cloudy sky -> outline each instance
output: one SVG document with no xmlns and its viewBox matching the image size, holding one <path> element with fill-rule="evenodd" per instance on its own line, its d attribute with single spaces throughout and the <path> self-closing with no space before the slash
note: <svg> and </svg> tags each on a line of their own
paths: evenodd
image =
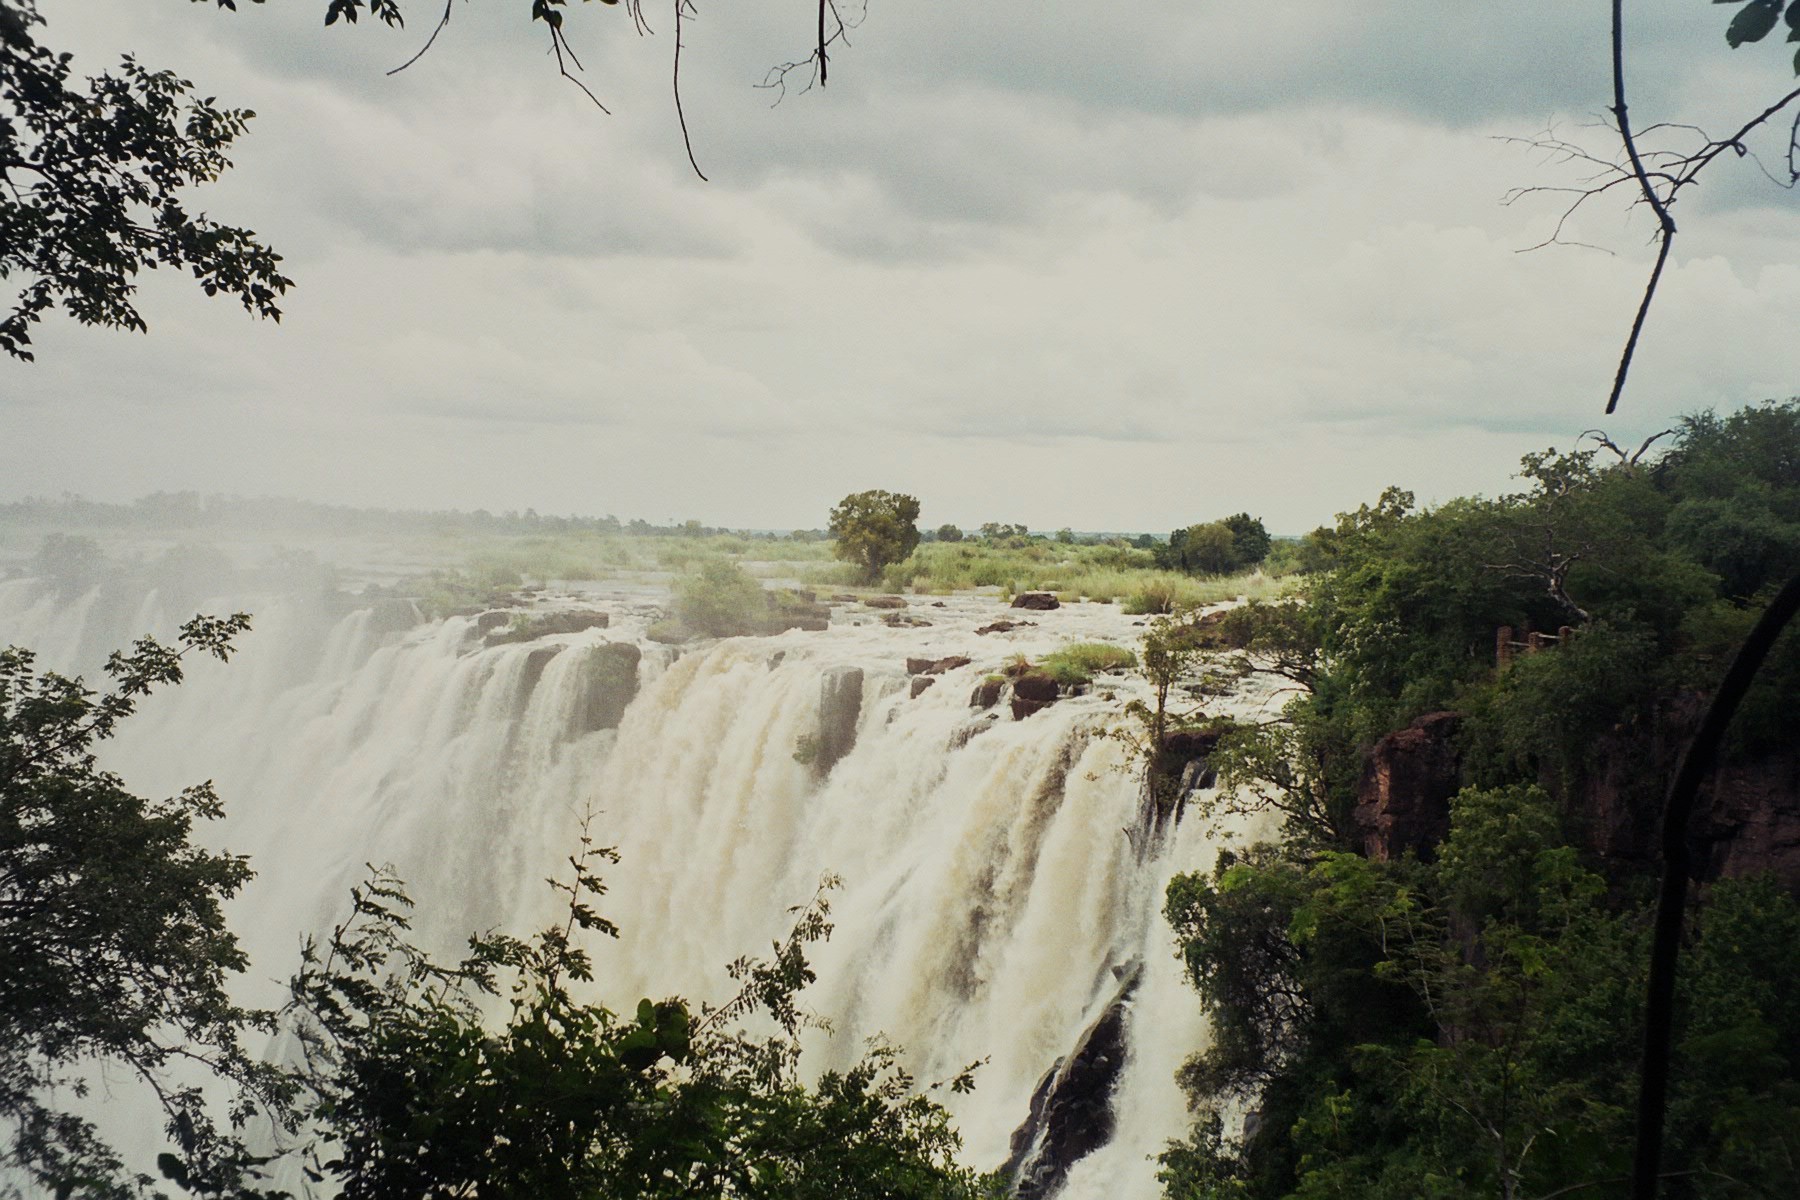
<svg viewBox="0 0 1800 1200">
<path fill-rule="evenodd" d="M 1650 261 L 1648 214 L 1601 200 L 1563 233 L 1595 247 L 1522 251 L 1551 235 L 1561 203 L 1553 192 L 1502 203 L 1512 188 L 1577 184 L 1577 171 L 1514 140 L 1550 131 L 1606 154 L 1607 6 L 1599 0 L 1288 0 L 1276 5 L 1187 0 L 873 0 L 826 88 L 771 104 L 763 72 L 808 50 L 809 0 L 703 0 L 685 35 L 683 94 L 705 183 L 688 169 L 669 96 L 672 3 L 650 6 L 651 37 L 635 36 L 623 6 L 572 4 L 567 32 L 609 117 L 556 75 L 526 0 L 455 0 L 452 23 L 417 66 L 390 78 L 433 24 L 434 0 L 407 0 L 408 29 L 321 27 L 325 0 L 276 0 L 232 14 L 180 0 L 41 0 L 46 40 L 98 71 L 127 49 L 258 115 L 227 179 L 195 195 L 193 206 L 263 234 L 298 282 L 280 326 L 259 324 L 166 271 L 143 284 L 147 337 L 47 322 L 35 366 L 0 360 L 0 499 L 73 491 L 110 500 L 175 488 L 403 507 L 527 508 L 761 527 L 814 526 L 845 492 L 878 486 L 920 495 L 926 521 L 1159 530 L 1244 509 L 1297 533 L 1398 483 L 1428 499 L 1506 490 L 1519 455 L 1602 425 L 1623 443 L 1700 406 L 1727 408 L 1800 390 L 1800 204 L 1748 160 L 1725 162 L 1679 206 L 1682 233 L 1620 416 L 1600 417 L 1619 346 Z M 1634 117 L 1727 131 L 1793 85 L 1780 43 L 1727 50 L 1725 9 L 1695 0 L 1633 0 Z M 1764 146 L 1779 174 L 1785 127 Z"/>
</svg>

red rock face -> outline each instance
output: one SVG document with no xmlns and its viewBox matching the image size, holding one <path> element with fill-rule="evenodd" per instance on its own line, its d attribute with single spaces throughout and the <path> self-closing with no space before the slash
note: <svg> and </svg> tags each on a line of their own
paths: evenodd
<svg viewBox="0 0 1800 1200">
<path fill-rule="evenodd" d="M 1449 800 L 1460 788 L 1460 757 L 1452 739 L 1462 719 L 1460 713 L 1440 712 L 1422 716 L 1406 729 L 1387 734 L 1374 745 L 1364 769 L 1353 817 L 1364 838 L 1364 853 L 1373 860 L 1388 861 L 1401 857 L 1408 849 L 1426 859 L 1449 831 Z"/>
<path fill-rule="evenodd" d="M 1703 791 L 1700 810 L 1696 813 L 1694 836 L 1696 875 L 1702 879 L 1740 877 L 1768 872 L 1790 893 L 1800 895 L 1800 755 L 1789 753 L 1718 771 L 1711 787 Z"/>
<path fill-rule="evenodd" d="M 1699 697 L 1686 697 L 1666 705 L 1646 727 L 1621 728 L 1596 747 L 1591 774 L 1564 803 L 1571 835 L 1581 848 L 1613 864 L 1652 868 L 1659 858 L 1664 792 L 1703 706 Z M 1721 769 L 1703 789 L 1689 829 L 1694 876 L 1700 882 L 1768 873 L 1793 894 L 1800 895 L 1800 749 Z M 1365 766 L 1353 815 L 1367 856 L 1383 862 L 1397 858 L 1409 850 L 1426 859 L 1449 830 L 1449 800 L 1460 787 L 1460 765 L 1454 739 L 1461 717 L 1453 712 L 1431 713 L 1377 741 Z"/>
</svg>

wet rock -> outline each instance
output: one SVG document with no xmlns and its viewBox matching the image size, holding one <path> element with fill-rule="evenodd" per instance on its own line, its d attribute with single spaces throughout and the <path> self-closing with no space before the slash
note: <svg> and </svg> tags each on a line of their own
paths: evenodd
<svg viewBox="0 0 1800 1200">
<path fill-rule="evenodd" d="M 900 628 L 917 628 L 930 627 L 932 622 L 900 612 L 890 612 L 883 615 L 883 623 L 891 627 Z"/>
<path fill-rule="evenodd" d="M 936 677 L 928 675 L 915 675 L 911 681 L 910 692 L 910 697 L 915 699 L 937 682 Z"/>
<path fill-rule="evenodd" d="M 1028 1116 L 1011 1137 L 1009 1158 L 1002 1168 L 1018 1200 L 1046 1200 L 1058 1191 L 1075 1163 L 1111 1140 L 1117 1123 L 1111 1099 L 1124 1064 L 1126 1052 L 1125 1025 L 1133 995 L 1141 977 L 1141 964 L 1134 962 L 1114 971 L 1122 979 L 1118 989 L 1098 1018 L 1083 1031 L 1069 1054 L 1056 1062 L 1035 1088 Z"/>
<path fill-rule="evenodd" d="M 948 656 L 943 658 L 935 659 L 923 657 L 908 657 L 905 662 L 908 675 L 936 675 L 968 665 L 973 661 L 967 656 Z"/>
<path fill-rule="evenodd" d="M 627 707 L 637 694 L 639 686 L 638 670 L 642 654 L 637 646 L 629 643 L 606 643 L 592 648 L 581 664 L 578 693 L 571 719 L 572 733 L 578 734 L 618 728 Z"/>
<path fill-rule="evenodd" d="M 406 631 L 421 623 L 423 616 L 417 604 L 410 599 L 398 598 L 382 598 L 371 607 L 370 626 L 372 631 L 382 635 Z"/>
<path fill-rule="evenodd" d="M 1006 619 L 1002 619 L 975 630 L 975 634 L 982 635 L 1009 632 L 1016 629 L 1033 626 L 1036 622 L 1026 621 L 1020 621 L 1016 622 Z"/>
<path fill-rule="evenodd" d="M 564 648 L 560 646 L 549 646 L 532 650 L 528 653 L 521 677 L 521 695 L 528 695 L 536 687 L 549 663 Z"/>
<path fill-rule="evenodd" d="M 976 708 L 990 708 L 997 704 L 1007 685 L 1007 680 L 1000 677 L 990 677 L 979 683 L 971 693 L 970 706 Z"/>
<path fill-rule="evenodd" d="M 475 619 L 475 627 L 479 632 L 484 634 L 494 630 L 504 628 L 511 623 L 515 614 L 504 610 L 491 610 L 479 614 Z"/>
<path fill-rule="evenodd" d="M 828 669 L 821 680 L 817 751 L 812 764 L 817 774 L 823 776 L 854 747 L 861 712 L 864 671 L 856 667 L 841 666 Z"/>
<path fill-rule="evenodd" d="M 878 595 L 866 598 L 863 602 L 868 608 L 883 609 L 902 609 L 908 607 L 908 603 L 903 597 L 896 595 Z"/>
<path fill-rule="evenodd" d="M 962 748 L 976 736 L 995 727 L 996 714 L 988 714 L 987 716 L 973 719 L 959 726 L 951 733 L 947 748 L 952 751 Z"/>
<path fill-rule="evenodd" d="M 1060 602 L 1054 593 L 1042 591 L 1020 592 L 1015 596 L 1011 606 L 1015 608 L 1042 611 L 1054 610 L 1060 607 Z"/>
<path fill-rule="evenodd" d="M 1060 697 L 1060 688 L 1056 680 L 1046 673 L 1034 670 L 1021 674 L 1014 679 L 1011 705 L 1013 720 L 1020 720 L 1047 707 Z"/>
<path fill-rule="evenodd" d="M 541 614 L 523 618 L 510 628 L 493 630 L 487 633 L 483 643 L 488 647 L 532 641 L 547 636 L 577 633 L 596 628 L 607 628 L 610 623 L 609 613 L 594 611 L 566 611 Z"/>
</svg>

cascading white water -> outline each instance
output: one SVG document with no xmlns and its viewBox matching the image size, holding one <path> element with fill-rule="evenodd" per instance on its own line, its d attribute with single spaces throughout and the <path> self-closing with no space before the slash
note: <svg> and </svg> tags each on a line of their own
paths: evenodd
<svg viewBox="0 0 1800 1200">
<path fill-rule="evenodd" d="M 834 1028 L 810 1039 L 807 1056 L 818 1070 L 852 1062 L 876 1033 L 905 1048 L 909 1068 L 928 1081 L 985 1058 L 973 1095 L 949 1097 L 972 1165 L 999 1165 L 1042 1076 L 1118 993 L 1120 974 L 1145 964 L 1126 1019 L 1126 1061 L 1113 1093 L 1117 1135 L 1075 1167 L 1062 1195 L 1147 1199 L 1158 1194 L 1151 1156 L 1187 1124 L 1173 1070 L 1205 1037 L 1158 910 L 1170 874 L 1209 867 L 1216 845 L 1196 821 L 1139 853 L 1139 777 L 1122 742 L 1108 736 L 1134 683 L 1122 677 L 1018 721 L 969 706 L 972 687 L 1016 653 L 1038 657 L 1071 640 L 1133 644 L 1139 631 L 1112 606 L 1082 605 L 1031 615 L 1036 625 L 982 637 L 974 629 L 998 615 L 995 601 L 961 597 L 921 609 L 931 626 L 903 629 L 841 614 L 829 630 L 704 644 L 677 654 L 641 640 L 650 613 L 641 596 L 590 598 L 614 614 L 611 628 L 486 647 L 466 617 L 393 630 L 375 612 L 288 598 L 208 605 L 257 609 L 256 626 L 231 664 L 196 663 L 186 685 L 150 700 L 105 755 L 139 792 L 165 792 L 212 777 L 230 813 L 206 840 L 251 856 L 259 875 L 233 909 L 233 923 L 254 958 L 247 1000 L 275 1003 L 302 934 L 329 928 L 368 862 L 393 864 L 420 903 L 420 936 L 448 951 L 472 928 L 533 929 L 552 913 L 555 898 L 543 882 L 568 856 L 586 813 L 597 841 L 618 846 L 603 907 L 623 936 L 596 948 L 603 999 L 624 1006 L 647 994 L 719 999 L 729 991 L 724 964 L 767 948 L 828 871 L 844 880 L 833 900 L 834 936 L 813 955 L 820 979 L 806 999 Z M 167 637 L 178 620 L 152 598 L 137 606 L 56 600 L 34 582 L 0 583 L 0 641 L 37 647 L 44 666 L 92 670 L 96 647 L 150 630 Z M 822 778 L 803 750 L 817 741 L 823 679 L 861 672 L 855 744 Z M 640 644 L 639 689 L 614 731 L 586 717 L 605 645 Z M 913 697 L 904 660 L 956 654 L 974 660 Z"/>
</svg>

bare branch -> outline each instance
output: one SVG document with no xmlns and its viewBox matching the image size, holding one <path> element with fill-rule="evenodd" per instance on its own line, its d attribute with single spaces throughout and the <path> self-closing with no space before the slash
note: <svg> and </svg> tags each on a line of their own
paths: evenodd
<svg viewBox="0 0 1800 1200">
<path fill-rule="evenodd" d="M 410 58 L 385 74 L 391 76 L 396 75 L 414 64 L 430 50 L 439 35 L 450 22 L 454 0 L 445 0 L 445 7 L 442 16 L 423 46 Z"/>
<path fill-rule="evenodd" d="M 550 25 L 550 31 L 552 48 L 557 61 L 558 73 L 579 88 L 601 112 L 611 116 L 610 112 L 586 84 L 569 71 L 565 62 L 565 52 L 568 62 L 573 62 L 577 71 L 585 70 L 558 26 Z"/>
<path fill-rule="evenodd" d="M 682 22 L 686 13 L 691 12 L 691 0 L 674 0 L 674 14 L 675 20 L 672 83 L 675 106 L 685 149 L 691 166 L 697 176 L 704 182 L 708 179 L 698 165 L 684 111 L 681 92 Z"/>
</svg>

